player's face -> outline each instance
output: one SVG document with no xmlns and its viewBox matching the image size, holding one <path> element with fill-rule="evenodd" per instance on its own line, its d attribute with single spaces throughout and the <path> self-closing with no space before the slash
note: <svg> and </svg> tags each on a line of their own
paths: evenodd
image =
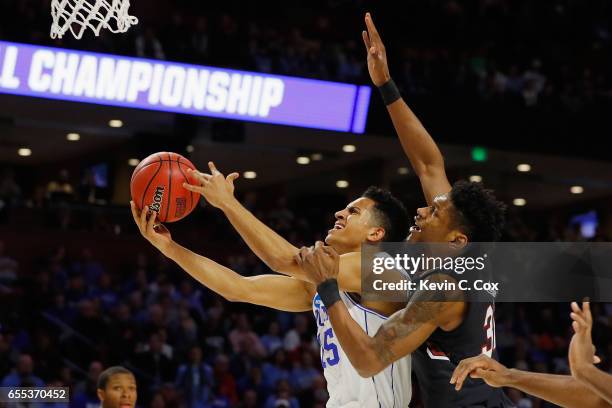
<svg viewBox="0 0 612 408">
<path fill-rule="evenodd" d="M 345 253 L 359 251 L 362 243 L 370 239 L 371 235 L 381 235 L 380 228 L 373 226 L 373 214 L 371 210 L 375 205 L 374 201 L 368 198 L 361 197 L 348 204 L 346 208 L 335 213 L 336 222 L 331 230 L 329 230 L 325 242 L 341 253 Z"/>
<path fill-rule="evenodd" d="M 112 375 L 107 384 L 105 390 L 98 390 L 98 396 L 100 399 L 102 404 L 102 408 L 131 408 L 135 407 L 137 396 L 137 391 L 135 377 L 131 374 L 122 373 Z"/>
<path fill-rule="evenodd" d="M 453 240 L 454 231 L 451 227 L 453 224 L 452 219 L 454 208 L 447 194 L 443 194 L 435 198 L 431 206 L 417 209 L 417 214 L 414 218 L 415 223 L 410 229 L 409 242 L 449 242 Z"/>
</svg>

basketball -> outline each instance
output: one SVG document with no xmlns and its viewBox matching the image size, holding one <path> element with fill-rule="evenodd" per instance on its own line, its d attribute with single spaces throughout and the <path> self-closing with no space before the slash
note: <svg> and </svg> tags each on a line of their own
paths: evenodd
<svg viewBox="0 0 612 408">
<path fill-rule="evenodd" d="M 195 169 L 194 165 L 184 157 L 179 154 L 170 152 L 159 152 L 151 155 L 140 162 L 133 172 L 130 183 L 131 197 L 138 208 L 142 209 L 146 204 L 152 210 L 157 212 L 159 221 L 167 223 L 178 221 L 192 212 L 199 200 L 199 195 L 183 188 L 183 183 L 196 184 L 196 180 L 188 173 L 187 169 Z"/>
</svg>

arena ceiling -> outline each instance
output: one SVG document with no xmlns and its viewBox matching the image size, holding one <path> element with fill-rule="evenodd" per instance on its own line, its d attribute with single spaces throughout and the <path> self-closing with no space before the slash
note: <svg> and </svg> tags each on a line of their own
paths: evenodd
<svg viewBox="0 0 612 408">
<path fill-rule="evenodd" d="M 3 108 L 0 118 L 0 160 L 11 165 L 41 167 L 99 156 L 126 165 L 128 159 L 135 156 L 141 158 L 150 136 L 152 150 L 164 144 L 164 140 L 178 152 L 185 154 L 178 145 L 190 143 L 194 150 L 188 155 L 197 167 L 205 167 L 209 160 L 215 161 L 220 169 L 244 172 L 250 170 L 257 172 L 257 179 L 242 181 L 249 186 L 260 186 L 278 183 L 295 183 L 304 191 L 322 192 L 336 190 L 336 180 L 356 178 L 355 172 L 346 170 L 376 164 L 376 169 L 381 171 L 383 183 L 407 181 L 414 184 L 414 175 L 398 169 L 409 165 L 397 140 L 391 135 L 359 135 L 250 123 L 235 127 L 236 122 L 228 122 L 227 138 L 214 136 L 216 123 L 207 119 L 198 119 L 190 126 L 190 135 L 181 134 L 186 128 L 178 125 L 174 114 L 91 105 L 0 95 L 0 104 Z M 471 146 L 442 145 L 450 178 L 466 177 L 476 174 L 482 176 L 485 182 L 508 199 L 519 197 L 526 198 L 531 208 L 538 208 L 612 196 L 612 163 L 547 155 L 491 150 L 487 161 L 476 163 L 471 158 Z M 305 165 L 296 164 L 296 158 L 301 155 L 311 157 L 315 153 L 322 154 L 323 158 Z M 527 162 L 533 169 L 527 173 L 517 172 L 516 165 Z M 22 147 L 31 148 L 32 156 L 18 157 L 17 150 Z M 79 132 L 80 140 L 76 142 L 67 141 L 66 136 L 69 132 Z M 570 187 L 577 185 L 584 187 L 584 194 L 570 194 Z M 109 127 L 109 120 L 120 119 L 125 124 L 120 128 Z M 349 153 L 343 151 L 343 145 L 353 144 L 357 151 Z M 241 133 L 239 139 L 232 132 Z"/>
</svg>

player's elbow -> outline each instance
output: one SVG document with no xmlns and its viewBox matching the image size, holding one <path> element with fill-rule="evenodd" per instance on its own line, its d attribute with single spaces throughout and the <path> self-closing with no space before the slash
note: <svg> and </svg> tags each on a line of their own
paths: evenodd
<svg viewBox="0 0 612 408">
<path fill-rule="evenodd" d="M 361 364 L 356 365 L 356 370 L 360 376 L 364 378 L 368 378 L 372 377 L 377 374 L 381 371 L 381 368 L 377 366 L 374 362 L 373 362 L 366 361 Z"/>
<path fill-rule="evenodd" d="M 362 351 L 359 353 L 359 357 L 353 363 L 353 365 L 360 376 L 364 378 L 368 378 L 372 377 L 380 372 L 384 368 L 380 362 L 378 357 L 373 350 L 369 347 L 362 347 Z"/>
<path fill-rule="evenodd" d="M 227 292 L 225 293 L 221 293 L 221 295 L 226 301 L 231 302 L 236 302 L 240 301 L 239 296 L 232 292 Z"/>
<path fill-rule="evenodd" d="M 235 282 L 235 284 L 227 287 L 226 290 L 221 291 L 217 292 L 225 299 L 230 302 L 248 302 L 249 300 L 246 295 L 247 291 L 243 288 L 242 282 Z"/>
<path fill-rule="evenodd" d="M 358 374 L 363 378 L 368 378 L 372 377 L 378 373 L 373 370 L 368 368 L 359 368 L 361 369 L 357 369 Z"/>
</svg>

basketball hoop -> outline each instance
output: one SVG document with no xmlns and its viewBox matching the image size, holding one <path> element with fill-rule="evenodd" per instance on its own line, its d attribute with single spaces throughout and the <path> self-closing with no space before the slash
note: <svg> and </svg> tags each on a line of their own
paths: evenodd
<svg viewBox="0 0 612 408">
<path fill-rule="evenodd" d="M 73 34 L 76 39 L 80 39 L 88 27 L 98 36 L 102 29 L 107 29 L 114 33 L 124 33 L 132 26 L 138 24 L 138 18 L 129 15 L 130 0 L 52 0 L 51 9 L 52 20 L 51 33 L 51 38 L 62 38 L 65 33 L 69 31 Z"/>
</svg>

